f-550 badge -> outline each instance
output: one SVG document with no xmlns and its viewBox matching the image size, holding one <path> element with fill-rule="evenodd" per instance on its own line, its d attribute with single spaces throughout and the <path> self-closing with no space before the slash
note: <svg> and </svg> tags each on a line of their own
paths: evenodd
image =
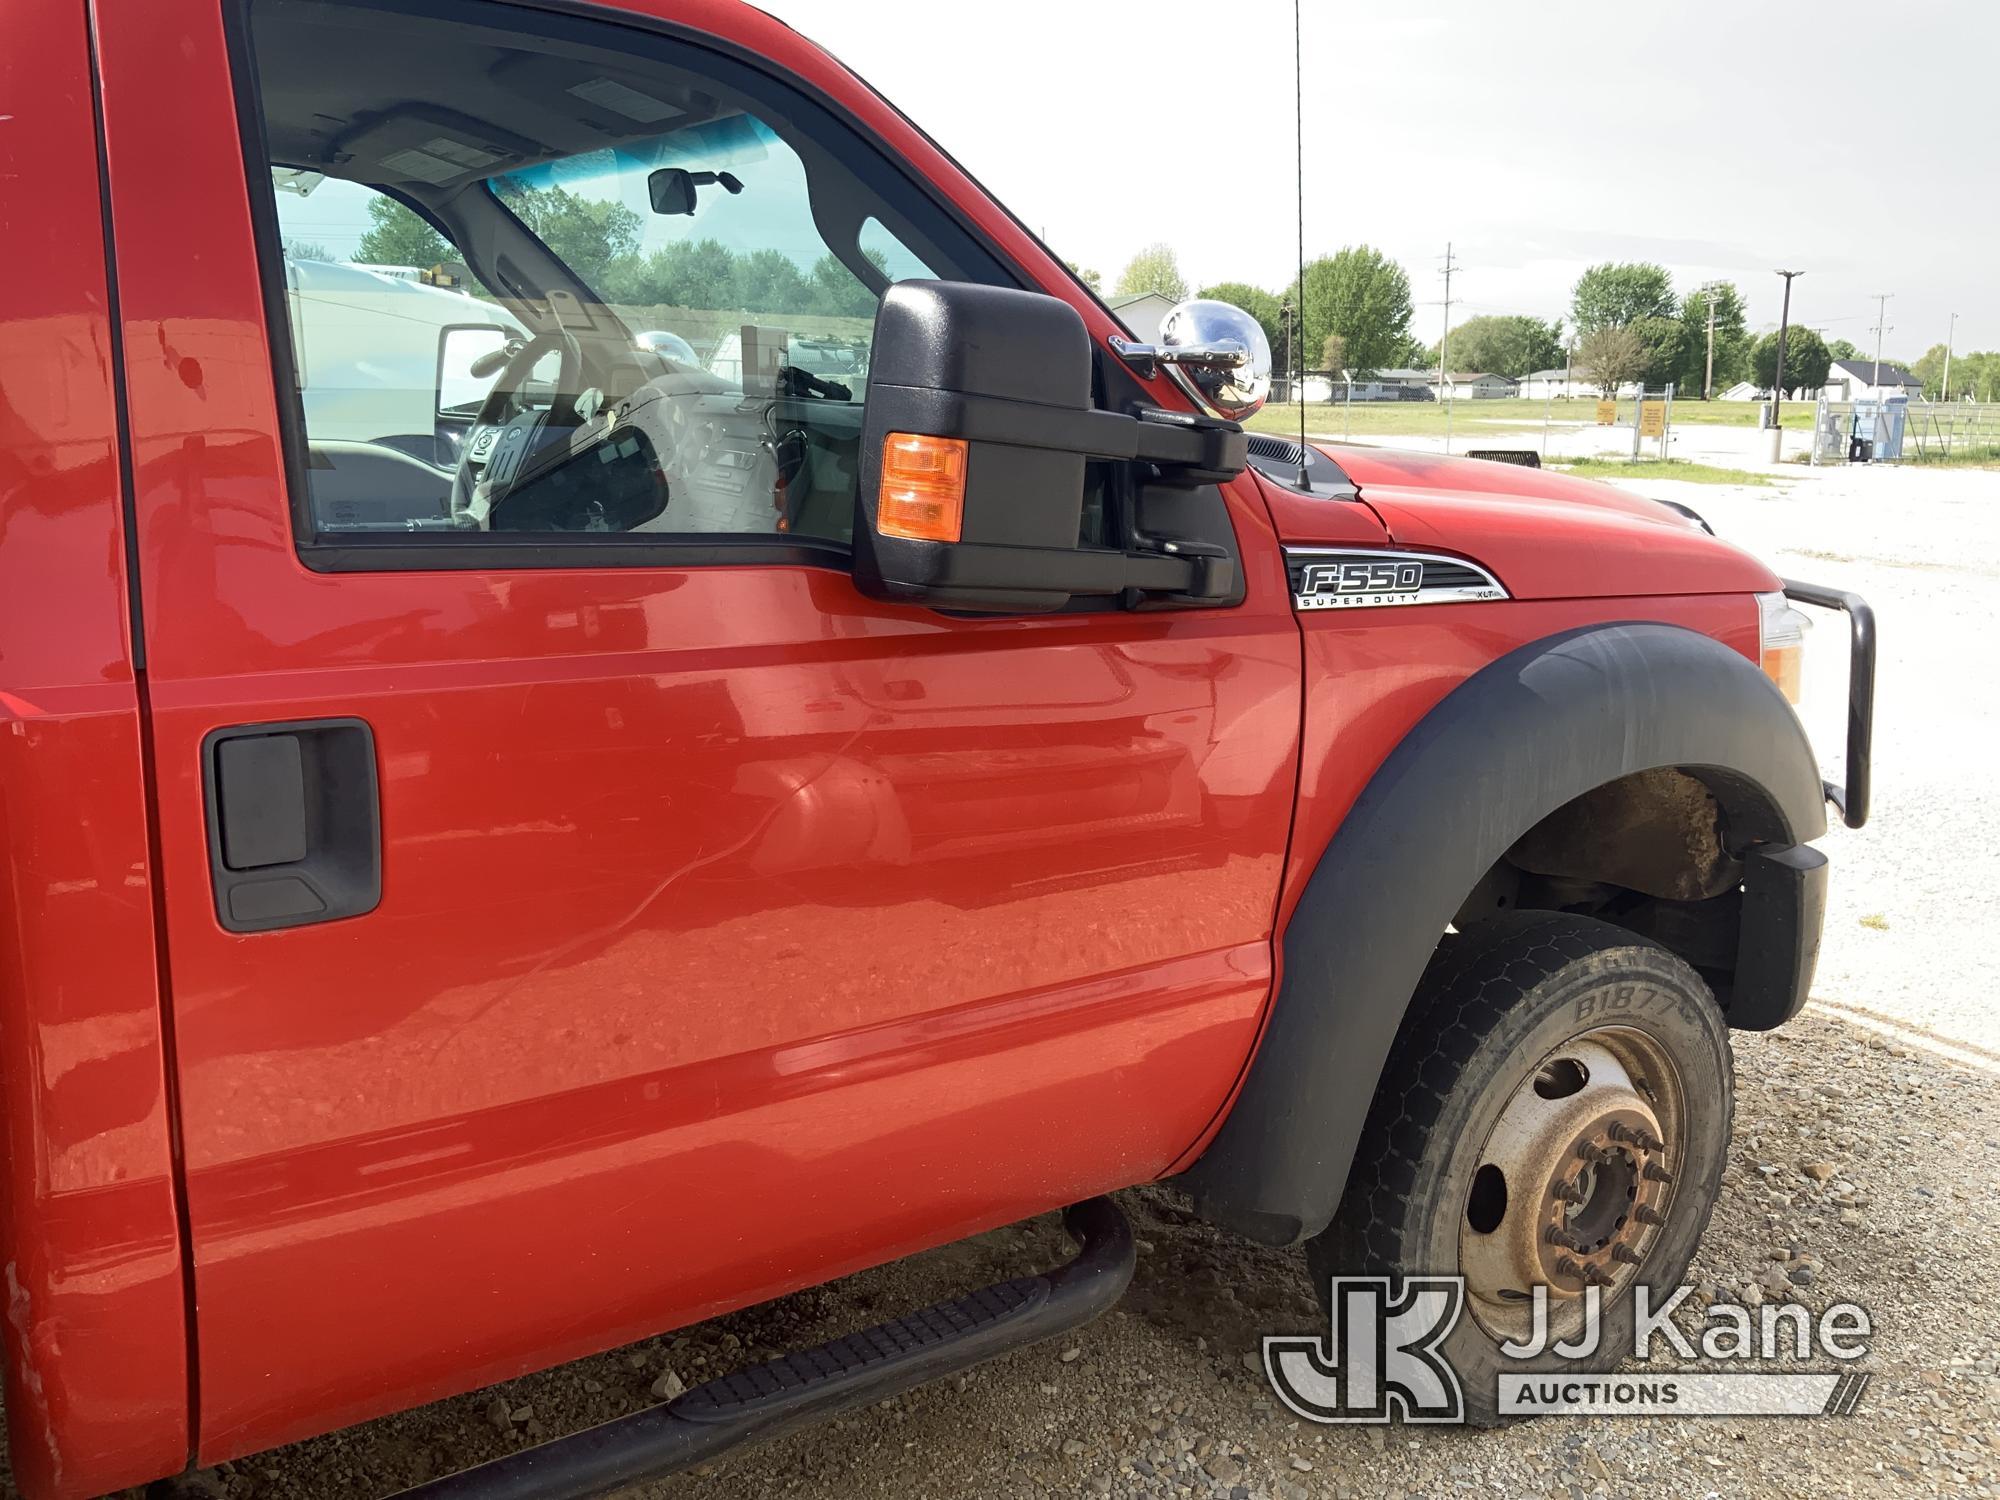
<svg viewBox="0 0 2000 1500">
<path fill-rule="evenodd" d="M 1427 554 L 1287 548 L 1287 559 L 1293 582 L 1295 605 L 1300 610 L 1341 609 L 1498 600 L 1510 597 L 1494 577 L 1479 566 L 1460 559 Z"/>
</svg>

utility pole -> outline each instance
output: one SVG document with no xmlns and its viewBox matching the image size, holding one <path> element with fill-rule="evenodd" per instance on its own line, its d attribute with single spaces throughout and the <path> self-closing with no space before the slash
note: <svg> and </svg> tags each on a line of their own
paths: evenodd
<svg viewBox="0 0 2000 1500">
<path fill-rule="evenodd" d="M 1296 402 L 1302 402 L 1302 393 L 1297 387 L 1299 383 L 1294 379 L 1292 371 L 1292 351 L 1293 335 L 1292 316 L 1293 310 L 1291 301 L 1288 295 L 1281 303 L 1281 321 L 1285 335 L 1284 369 L 1289 399 Z"/>
<path fill-rule="evenodd" d="M 1773 434 L 1771 449 L 1772 461 L 1776 462 L 1781 454 L 1782 434 L 1780 415 L 1783 393 L 1784 366 L 1788 334 L 1791 285 L 1794 278 L 1804 273 L 1799 271 L 1781 269 L 1774 272 L 1784 278 L 1785 286 L 1778 341 L 1772 405 L 1771 409 Z"/>
<path fill-rule="evenodd" d="M 1703 392 L 1703 401 L 1707 402 L 1713 400 L 1713 364 L 1715 329 L 1715 296 L 1719 283 L 1711 282 L 1704 286 L 1703 293 L 1706 304 L 1707 346 Z"/>
<path fill-rule="evenodd" d="M 1452 303 L 1451 284 L 1456 265 L 1449 241 L 1443 263 L 1444 289 L 1444 327 L 1440 342 L 1439 363 L 1439 396 L 1446 404 L 1445 452 L 1448 456 L 1451 451 L 1452 431 L 1452 404 L 1449 396 L 1448 367 L 1448 344 Z"/>
<path fill-rule="evenodd" d="M 1952 312 L 1948 335 L 1941 387 L 1941 403 L 1949 403 L 1949 379 L 1957 312 Z"/>
<path fill-rule="evenodd" d="M 1878 308 L 1878 321 L 1871 329 L 1876 335 L 1876 345 L 1872 383 L 1879 396 L 1880 386 L 1880 371 L 1883 336 L 1886 332 L 1893 330 L 1886 323 L 1886 302 L 1895 294 L 1877 294 Z"/>
</svg>

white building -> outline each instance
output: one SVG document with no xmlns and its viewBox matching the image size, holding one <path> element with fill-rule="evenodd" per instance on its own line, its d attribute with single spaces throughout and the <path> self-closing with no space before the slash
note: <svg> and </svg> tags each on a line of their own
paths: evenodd
<svg viewBox="0 0 2000 1500">
<path fill-rule="evenodd" d="M 1125 324 L 1137 342 L 1154 343 L 1158 341 L 1162 323 L 1177 303 L 1159 293 L 1149 291 L 1140 293 L 1115 295 L 1105 299 L 1107 305 Z"/>
<path fill-rule="evenodd" d="M 1517 395 L 1527 399 L 1597 399 L 1600 394 L 1599 387 L 1573 370 L 1549 369 L 1533 372 L 1521 377 L 1517 384 Z"/>
<path fill-rule="evenodd" d="M 1906 368 L 1890 361 L 1877 362 L 1866 358 L 1833 360 L 1822 393 L 1832 401 L 1869 401 L 1900 396 L 1911 399 L 1922 398 L 1923 381 Z"/>
<path fill-rule="evenodd" d="M 1515 396 L 1518 382 L 1501 374 L 1472 372 L 1448 372 L 1442 378 L 1442 397 L 1449 400 L 1494 399 Z M 1440 385 L 1439 377 L 1433 376 L 1430 381 L 1434 388 Z"/>
<path fill-rule="evenodd" d="M 1376 371 L 1372 382 L 1379 387 L 1381 394 L 1371 399 L 1435 399 L 1435 370 L 1393 368 Z M 1356 399 L 1360 399 L 1360 388 L 1357 383 Z"/>
<path fill-rule="evenodd" d="M 1392 401 L 1399 399 L 1399 392 L 1395 386 L 1386 383 L 1380 375 L 1361 377 L 1345 372 L 1308 371 L 1303 376 L 1301 386 L 1306 402 L 1369 402 Z"/>
</svg>

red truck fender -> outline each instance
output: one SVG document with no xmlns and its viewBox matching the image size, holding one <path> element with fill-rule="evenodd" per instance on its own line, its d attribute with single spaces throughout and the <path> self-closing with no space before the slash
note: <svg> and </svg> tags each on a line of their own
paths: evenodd
<svg viewBox="0 0 2000 1500">
<path fill-rule="evenodd" d="M 1282 937 L 1283 977 L 1260 1046 L 1240 1093 L 1212 1144 L 1180 1179 L 1207 1217 L 1261 1242 L 1295 1244 L 1325 1228 L 1339 1203 L 1364 1119 L 1408 1002 L 1439 941 L 1484 878 L 1531 828 L 1585 794 L 1639 772 L 1676 767 L 1697 779 L 1718 803 L 1725 846 L 1744 861 L 1742 919 L 1729 1004 L 1731 1024 L 1774 1025 L 1796 1011 L 1810 982 L 1824 893 L 1824 859 L 1802 846 L 1826 831 L 1823 791 L 1812 749 L 1788 703 L 1754 663 L 1704 634 L 1672 625 L 1627 623 L 1585 627 L 1529 643 L 1494 661 L 1448 694 L 1392 750 L 1322 853 Z"/>
</svg>

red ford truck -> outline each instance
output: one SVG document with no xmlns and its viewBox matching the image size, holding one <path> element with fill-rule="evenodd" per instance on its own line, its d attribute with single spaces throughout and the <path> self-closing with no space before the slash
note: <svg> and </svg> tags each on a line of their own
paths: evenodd
<svg viewBox="0 0 2000 1500">
<path fill-rule="evenodd" d="M 1314 1274 L 1463 1275 L 1469 1311 L 1449 1343 L 1474 1419 L 1491 1420 L 1494 1353 L 1544 1286 L 1560 1312 L 1679 1281 L 1716 1197 L 1732 1115 L 1728 1029 L 1778 1026 L 1806 997 L 1822 921 L 1826 804 L 1866 817 L 1872 633 L 1860 600 L 1781 580 L 1685 512 L 1534 468 L 1246 435 L 1270 358 L 1247 318 L 1194 303 L 1144 346 L 942 151 L 842 65 L 766 15 L 722 0 L 54 0 L 0 11 L 0 1097 L 5 1123 L 6 1403 L 15 1476 L 31 1500 L 84 1496 L 210 1464 L 645 1337 L 1026 1217 L 1066 1207 L 1078 1257 L 432 1485 L 435 1495 L 577 1496 L 702 1459 L 1085 1320 L 1119 1294 L 1133 1247 L 1107 1192 L 1172 1178 L 1210 1220 L 1269 1246 L 1307 1245 Z M 1793 708 L 1804 632 L 1785 595 L 1849 612 L 1850 718 L 1842 785 L 1827 782 Z"/>
</svg>

